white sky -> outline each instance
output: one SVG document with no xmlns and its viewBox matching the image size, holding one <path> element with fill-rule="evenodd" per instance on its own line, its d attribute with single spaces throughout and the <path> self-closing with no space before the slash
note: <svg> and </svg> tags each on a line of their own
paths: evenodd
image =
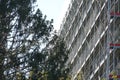
<svg viewBox="0 0 120 80">
<path fill-rule="evenodd" d="M 37 0 L 38 7 L 39 7 L 43 14 L 43 15 L 47 15 L 47 19 L 50 19 L 48 20 L 53 19 L 54 19 L 54 24 L 53 24 L 55 29 L 58 30 L 59 30 L 61 22 L 62 22 L 63 18 L 65 15 L 66 11 L 68 8 L 68 6 L 71 0 Z"/>
</svg>

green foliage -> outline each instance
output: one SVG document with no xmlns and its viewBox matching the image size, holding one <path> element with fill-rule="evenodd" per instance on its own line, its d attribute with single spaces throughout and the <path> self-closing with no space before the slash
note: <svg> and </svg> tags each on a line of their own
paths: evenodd
<svg viewBox="0 0 120 80">
<path fill-rule="evenodd" d="M 62 77 L 66 77 L 66 74 L 68 69 L 64 68 L 66 67 L 64 66 L 67 60 L 68 56 L 68 51 L 66 50 L 65 43 L 64 44 L 63 40 L 57 40 L 57 41 L 54 47 L 53 46 L 53 50 L 50 54 L 49 59 L 48 57 L 48 62 L 49 66 L 48 64 L 49 70 L 48 70 L 51 78 L 52 77 L 54 79 L 58 80 L 58 78 L 62 76 Z"/>
<path fill-rule="evenodd" d="M 15 79 L 14 75 L 16 72 L 17 71 L 23 71 L 25 74 L 24 69 L 28 67 L 29 70 L 28 63 L 29 62 L 30 62 L 30 66 L 33 65 L 31 62 L 37 62 L 34 64 L 37 64 L 38 60 L 40 60 L 41 61 L 44 55 L 40 53 L 41 45 L 43 42 L 47 42 L 51 32 L 53 28 L 52 21 L 53 23 L 53 20 L 49 21 L 50 20 L 46 20 L 46 15 L 45 18 L 39 9 L 38 8 L 35 12 L 34 7 L 35 7 L 34 3 L 37 1 L 35 0 L 0 0 L 0 38 L 0 75 L 1 75 L 0 78 L 2 80 L 8 79 L 6 78 L 13 80 L 14 77 Z M 38 53 L 41 55 L 37 55 L 32 58 L 31 58 L 34 54 L 38 54 Z M 34 60 L 33 58 L 39 59 L 37 60 Z M 18 68 L 21 66 L 23 66 L 22 68 Z M 4 72 L 5 74 L 5 75 L 3 74 Z M 10 73 L 11 72 L 13 73 Z"/>
<path fill-rule="evenodd" d="M 0 46 L 0 79 L 3 80 L 21 80 L 25 79 L 26 74 L 27 72 L 30 73 L 29 70 L 33 71 L 33 73 L 30 77 L 30 80 L 59 80 L 60 78 L 64 78 L 62 79 L 66 80 L 68 79 L 68 76 L 69 68 L 66 68 L 65 65 L 66 62 L 68 57 L 68 52 L 66 49 L 66 47 L 64 41 L 57 36 L 55 35 L 51 41 L 50 41 L 46 47 L 46 48 L 41 51 L 41 44 L 42 44 L 49 41 L 50 33 L 53 29 L 53 24 L 52 26 L 53 20 L 46 20 L 46 16 L 43 17 L 43 15 L 39 9 L 35 10 L 34 9 L 34 2 L 35 4 L 36 0 L 0 0 Z M 20 72 L 19 73 L 19 74 L 16 73 Z"/>
<path fill-rule="evenodd" d="M 76 79 L 79 80 L 84 80 L 84 78 L 83 71 L 80 71 L 77 76 Z"/>
<path fill-rule="evenodd" d="M 42 53 L 44 55 L 45 55 L 42 60 L 38 60 L 40 59 L 34 57 L 33 59 L 35 60 L 33 61 L 34 65 L 31 65 L 32 69 L 37 71 L 36 72 L 37 74 L 39 74 L 37 73 L 42 72 L 46 74 L 46 77 L 44 74 L 40 74 L 40 75 L 36 77 L 39 77 L 40 80 L 62 80 L 60 79 L 65 80 L 70 80 L 70 77 L 68 77 L 69 69 L 70 68 L 65 67 L 65 64 L 68 58 L 68 55 L 69 53 L 66 48 L 64 41 L 57 36 L 55 35 L 53 38 L 48 44 L 45 48 L 45 49 L 42 50 L 41 54 L 39 54 L 40 53 L 33 55 L 39 57 L 40 57 Z M 33 66 L 36 65 L 37 67 L 37 68 Z M 36 61 L 37 59 L 37 63 L 35 63 Z"/>
</svg>

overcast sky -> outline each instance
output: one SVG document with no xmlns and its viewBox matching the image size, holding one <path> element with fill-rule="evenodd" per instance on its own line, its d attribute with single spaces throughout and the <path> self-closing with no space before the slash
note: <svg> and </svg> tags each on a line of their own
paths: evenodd
<svg viewBox="0 0 120 80">
<path fill-rule="evenodd" d="M 50 21 L 50 19 L 54 19 L 54 28 L 58 30 L 59 30 L 60 25 L 64 16 L 66 11 L 68 8 L 68 4 L 69 4 L 71 0 L 37 0 L 37 2 L 38 6 L 44 15 L 47 15 L 47 17 Z"/>
</svg>

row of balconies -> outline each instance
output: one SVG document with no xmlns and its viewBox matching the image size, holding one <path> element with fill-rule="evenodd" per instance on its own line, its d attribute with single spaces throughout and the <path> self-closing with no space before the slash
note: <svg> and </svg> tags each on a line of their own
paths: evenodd
<svg viewBox="0 0 120 80">
<path fill-rule="evenodd" d="M 76 14 L 79 8 L 77 7 L 80 7 L 81 3 L 82 5 L 83 0 L 72 0 L 72 2 L 70 6 L 69 7 L 69 11 L 67 11 L 66 19 L 65 17 L 62 27 L 63 25 L 63 28 L 61 32 L 61 36 L 62 34 L 65 38 L 66 33 L 67 35 L 67 31 L 69 31 L 70 27 L 70 25 L 73 21 Z M 63 32 L 63 30 L 64 30 L 64 31 Z"/>
<path fill-rule="evenodd" d="M 82 29 L 80 31 L 81 25 L 83 27 L 85 26 L 85 22 L 83 23 L 81 22 L 80 25 L 77 26 L 75 26 L 77 29 L 73 29 L 74 27 L 72 26 L 71 31 L 68 32 L 74 33 L 72 35 L 67 35 L 66 41 L 69 47 L 68 48 L 70 48 L 72 46 L 73 47 L 74 44 L 73 44 L 75 41 L 74 41 L 75 39 L 74 39 L 76 36 L 79 36 L 81 40 L 82 39 L 81 41 L 79 41 L 81 43 L 85 37 L 85 35 L 84 36 L 85 32 L 88 32 L 88 31 L 85 31 L 86 29 L 84 29 L 82 30 Z M 84 17 L 84 20 L 83 21 L 87 19 L 83 16 Z M 95 18 L 92 15 L 91 18 Z M 90 30 L 86 26 L 87 30 Z M 78 32 L 82 32 L 79 35 Z M 73 31 L 73 30 L 77 30 L 77 31 Z M 74 53 L 76 52 L 73 50 Z M 90 11 L 90 8 L 89 8 L 89 11 Z M 79 28 L 77 28 L 78 26 Z M 78 23 L 75 23 L 78 24 Z M 71 48 L 74 49 L 74 48 Z M 86 14 L 87 14 L 87 13 Z M 94 14 L 93 14 L 94 15 Z M 79 22 L 79 21 L 78 21 Z M 87 23 L 87 22 L 86 22 Z M 81 23 L 82 23 L 82 24 Z M 88 27 L 89 27 L 89 26 Z M 77 32 L 77 33 L 76 33 Z M 75 34 L 76 33 L 76 34 Z M 83 37 L 82 36 L 83 36 Z M 80 44 L 79 44 L 80 45 Z M 76 49 L 76 48 L 75 49 Z"/>
<path fill-rule="evenodd" d="M 103 61 L 105 59 L 106 51 L 106 47 L 107 49 L 106 45 L 107 47 L 106 42 L 105 35 L 104 35 L 101 40 L 96 47 L 91 55 L 85 63 L 84 67 L 81 69 L 85 69 L 81 71 L 83 71 L 85 76 L 85 80 L 89 79 L 88 80 L 90 79 L 90 76 L 92 73 L 95 74 L 99 71 L 102 71 L 98 69 L 100 68 L 101 69 L 100 65 L 101 67 L 103 64 L 103 62 L 101 65 L 101 61 L 102 63 Z M 84 52 L 86 53 L 90 53 L 89 52 L 86 48 L 85 52 L 84 50 L 82 55 L 81 53 L 81 55 L 78 59 L 77 61 L 80 61 L 75 64 L 77 64 L 76 67 L 74 65 L 75 70 L 74 68 L 73 71 L 74 73 L 74 69 L 76 72 L 79 68 L 79 66 L 83 65 L 81 63 L 85 61 L 86 60 Z M 111 68 L 111 72 L 113 70 L 113 66 L 112 68 L 113 65 L 112 62 L 113 64 L 113 59 L 110 60 L 112 60 L 110 64 Z M 103 72 L 99 73 L 100 74 L 101 74 L 100 78 L 101 77 L 105 76 L 102 74 L 104 74 L 104 70 Z M 94 77 L 96 76 L 92 77 L 92 80 L 96 80 L 97 78 Z M 98 70 L 96 70 L 97 68 Z M 120 62 L 120 59 L 119 60 Z M 117 61 L 118 63 L 118 60 Z M 104 68 L 105 70 L 105 67 Z"/>
<path fill-rule="evenodd" d="M 95 37 L 96 40 L 100 37 L 100 33 L 101 33 L 101 31 L 104 31 L 102 29 L 105 29 L 102 27 L 102 25 L 104 25 L 104 24 L 101 24 L 99 25 L 99 23 L 98 23 L 98 26 L 97 26 L 98 27 L 98 26 L 101 26 L 99 28 L 97 28 L 97 31 L 96 33 L 98 36 Z M 77 71 L 78 69 L 77 69 L 78 67 L 74 67 L 75 68 L 75 70 L 73 70 L 74 72 Z M 83 56 L 80 61 L 85 60 L 83 59 Z M 117 35 L 119 35 L 118 31 L 117 31 Z M 100 22 L 100 21 L 97 21 L 97 22 Z M 103 58 L 103 57 L 100 57 L 100 58 Z M 100 20 L 99 18 L 98 20 Z M 107 23 L 105 23 L 106 25 Z M 102 27 L 102 29 L 100 29 Z M 101 31 L 98 30 L 101 30 Z M 93 40 L 93 39 L 90 39 Z M 100 61 L 100 60 L 97 60 Z M 107 20 L 106 21 L 107 21 Z M 89 30 L 89 29 L 88 29 Z M 119 29 L 118 29 L 119 30 Z M 116 36 L 117 37 L 117 36 Z M 101 52 L 101 51 L 100 51 Z M 81 55 L 82 56 L 82 55 Z M 77 60 L 78 60 L 78 59 Z M 102 60 L 102 59 L 101 59 Z M 94 60 L 95 61 L 95 60 Z"/>
<path fill-rule="evenodd" d="M 100 60 L 98 60 L 99 59 L 98 57 L 99 57 L 99 54 L 98 53 L 99 53 L 105 50 L 103 50 L 103 46 L 100 45 L 102 43 L 99 43 L 99 46 L 100 48 L 99 49 L 102 49 L 102 51 L 100 50 L 98 51 L 98 49 L 94 49 L 94 50 L 92 50 L 91 45 L 88 44 L 88 45 L 84 46 L 83 50 L 81 50 L 81 53 L 77 53 L 82 55 L 79 55 L 79 57 L 75 59 L 75 61 L 74 61 L 76 63 L 76 65 L 74 64 L 73 69 L 72 69 L 74 73 L 76 74 L 77 71 L 78 71 L 79 68 L 82 66 L 83 63 L 88 60 L 87 59 L 90 59 L 88 58 L 88 55 L 90 55 L 90 54 L 95 53 L 93 58 L 95 59 L 93 60 L 94 62 L 91 61 L 89 63 L 91 62 L 91 65 L 92 65 L 92 63 L 94 63 L 94 65 L 97 67 L 98 64 L 95 64 L 95 63 L 100 63 L 98 61 L 100 61 Z M 85 72 L 90 73 L 88 71 L 90 71 L 89 69 L 88 71 Z M 94 50 L 97 50 L 98 52 L 96 52 Z M 100 57 L 100 58 L 103 58 L 103 57 Z M 89 68 L 88 65 L 86 67 L 88 67 Z M 85 64 L 87 64 L 87 62 Z M 76 67 L 78 68 L 76 69 Z M 74 69 L 76 69 L 76 71 Z M 80 65 L 78 66 L 78 65 Z M 95 45 L 94 45 L 95 46 Z M 92 52 L 91 51 L 92 51 Z M 91 53 L 90 52 L 91 52 Z M 96 53 L 97 53 L 97 54 Z M 102 60 L 102 59 L 101 59 Z M 94 68 L 95 68 L 95 67 Z"/>
<path fill-rule="evenodd" d="M 93 25 L 92 27 L 90 26 L 91 27 L 87 26 L 84 27 L 85 22 L 84 22 L 82 27 L 80 29 L 78 33 L 75 38 L 74 40 L 73 38 L 74 42 L 72 42 L 72 46 L 71 44 L 72 49 L 76 49 L 78 50 L 78 49 L 83 42 L 85 40 L 85 36 L 88 34 L 86 32 L 90 33 L 89 32 L 89 30 L 92 29 Z M 73 57 L 75 52 L 76 54 L 75 50 L 72 50 L 71 54 Z M 99 30 L 94 34 L 99 33 L 100 33 Z M 78 46 L 76 46 L 76 42 L 80 42 L 78 43 L 80 44 L 77 43 Z M 99 27 L 103 29 L 105 27 L 101 27 L 101 26 Z M 100 36 L 96 36 L 94 37 L 98 37 Z M 96 21 L 92 22 L 95 23 L 95 22 Z M 96 31 L 91 31 L 94 32 Z M 73 56 L 72 54 L 73 51 Z M 102 29 L 101 31 L 103 31 Z M 93 40 L 92 38 L 91 40 Z M 75 48 L 74 47 L 75 44 Z M 91 15 L 91 17 L 92 17 L 92 16 Z M 86 22 L 87 24 L 87 21 Z M 96 27 L 96 29 L 97 29 L 97 28 Z M 91 33 L 91 35 L 92 35 L 92 34 Z M 77 41 L 76 40 L 77 38 Z M 78 47 L 78 48 L 77 48 L 77 47 Z"/>
<path fill-rule="evenodd" d="M 107 44 L 106 43 L 108 42 L 105 42 L 104 41 L 107 40 L 106 39 L 105 34 L 104 37 L 100 40 L 102 40 L 102 42 L 99 42 L 98 44 L 99 48 L 97 49 L 93 49 L 97 51 L 93 53 L 95 54 L 90 55 L 94 58 L 93 59 L 89 61 L 90 57 L 88 60 L 89 62 L 84 63 L 88 65 L 86 66 L 84 64 L 84 68 L 85 67 L 89 67 L 89 69 L 84 69 L 87 71 L 83 71 L 87 73 L 83 74 L 87 76 L 84 78 L 87 78 L 84 80 L 88 80 L 87 79 L 90 80 L 91 80 L 90 77 L 90 76 L 92 73 L 90 72 L 93 72 L 95 74 L 93 78 L 92 76 L 92 80 L 96 80 L 98 77 L 97 78 L 95 77 L 98 71 L 100 71 L 98 67 L 99 65 L 100 67 L 101 63 L 104 59 L 106 54 L 105 55 L 107 48 L 106 50 L 107 46 L 106 48 Z M 119 26 L 118 23 L 115 23 L 114 25 L 114 29 L 116 26 L 116 30 L 112 31 L 116 33 L 114 34 L 117 39 L 118 40 L 119 40 L 120 32 L 119 33 L 120 28 L 120 24 Z M 77 65 L 84 61 L 85 60 L 82 54 L 84 54 L 85 57 L 84 51 L 80 53 L 83 53 L 81 54 L 79 59 L 75 59 L 77 60 L 82 62 L 80 62 L 79 61 L 76 66 L 80 66 L 83 64 L 79 65 Z M 112 62 L 113 64 L 113 60 L 110 64 L 111 68 L 110 67 L 111 72 L 113 70 L 113 66 Z M 90 52 L 87 48 L 87 45 L 86 48 L 85 53 L 89 53 Z M 75 69 L 76 71 L 80 68 L 76 67 L 74 67 L 77 69 Z M 101 76 L 103 77 L 103 75 L 101 75 L 100 77 L 99 75 L 99 79 Z M 105 76 L 105 74 L 101 72 L 101 74 L 104 74 Z M 98 28 L 98 30 L 102 30 L 100 29 Z M 103 42 L 105 43 L 103 44 L 105 45 L 102 44 Z M 113 24 L 112 22 L 111 24 Z M 79 60 L 80 59 L 82 60 Z M 96 70 L 97 69 L 99 70 Z M 74 70 L 73 71 L 74 73 Z"/>
<path fill-rule="evenodd" d="M 69 47 L 69 49 L 73 49 L 69 51 L 71 51 L 71 55 L 68 57 L 70 57 L 69 61 L 71 61 L 71 60 L 75 54 L 73 54 L 79 52 L 77 51 L 78 49 L 84 41 L 82 40 L 85 40 L 85 36 L 87 35 L 87 32 L 92 28 L 88 25 L 94 24 L 91 22 L 95 22 L 93 21 L 96 20 L 97 18 L 96 19 L 95 18 L 98 14 L 99 11 L 97 11 L 103 8 L 104 1 L 105 2 L 104 0 L 100 1 L 99 0 L 99 4 L 95 4 L 97 3 L 93 1 L 95 0 L 92 0 L 92 8 L 91 7 L 87 5 L 88 7 L 88 12 L 87 9 L 84 5 L 83 7 L 83 3 L 85 5 L 84 1 L 80 3 L 82 3 L 82 4 L 79 9 L 79 13 L 78 13 L 75 11 L 73 11 L 73 12 L 76 12 L 76 14 L 77 15 L 72 14 L 75 16 L 71 16 L 67 15 L 70 17 L 66 17 L 69 19 L 67 20 L 65 23 L 67 24 L 63 27 L 67 27 L 63 30 L 67 33 L 64 34 L 68 34 L 64 37 L 66 37 L 66 41 Z M 103 25 L 104 27 L 107 23 L 105 23 L 107 21 L 102 20 L 102 19 L 106 19 L 103 17 L 101 20 L 101 22 L 99 25 L 99 23 L 97 24 L 96 22 L 96 25 L 98 25 L 100 26 L 96 26 L 93 28 L 97 31 L 93 34 L 95 35 L 96 33 L 96 36 L 92 37 L 91 41 L 90 41 L 91 43 L 91 47 L 89 48 L 92 48 L 93 47 L 95 43 L 92 42 L 96 42 L 97 40 L 100 36 L 102 31 L 104 31 L 101 29 L 104 29 Z M 82 61 L 83 60 L 84 62 L 84 59 L 82 59 L 81 58 L 81 63 Z M 81 30 L 80 29 L 81 25 L 82 26 Z M 89 43 L 87 42 L 85 43 L 83 44 L 85 44 Z M 103 22 L 104 22 L 103 24 L 101 23 Z M 83 54 L 79 55 L 82 56 L 82 55 Z M 91 1 L 91 0 L 87 0 L 90 1 Z M 87 15 L 90 14 L 92 15 Z M 84 26 L 84 29 L 82 29 L 83 28 Z M 74 69 L 73 71 L 75 72 Z M 96 7 L 97 5 L 97 9 Z M 74 10 L 76 10 L 75 8 Z M 71 9 L 71 13 L 72 11 Z M 104 11 L 103 13 L 105 13 Z M 71 21 L 72 21 L 73 22 L 70 22 Z M 98 23 L 99 21 L 97 21 Z M 99 31 L 100 29 L 101 31 Z M 85 51 L 84 53 L 86 53 Z M 102 12 L 101 13 L 102 15 Z M 81 15 L 78 15 L 79 14 Z M 69 20 L 70 20 L 70 21 L 68 21 Z M 77 22 L 79 23 L 76 23 Z M 81 38 L 78 38 L 79 37 Z M 95 41 L 94 40 L 95 38 Z M 87 54 L 86 55 L 87 57 Z"/>
<path fill-rule="evenodd" d="M 90 0 L 86 1 L 82 1 L 78 2 L 78 3 L 77 7 L 74 7 L 74 10 L 72 11 L 72 8 L 69 13 L 70 14 L 70 12 L 75 12 L 74 11 L 75 10 L 77 10 L 79 4 L 79 10 L 78 10 L 80 13 L 79 12 L 81 19 L 84 19 L 85 14 L 87 13 L 89 8 L 90 8 L 91 4 L 93 4 L 93 1 L 95 6 L 96 4 L 97 3 L 97 5 L 98 6 L 100 7 L 96 8 L 98 9 L 96 10 L 100 9 L 104 2 L 104 0 L 100 1 L 100 3 L 98 4 L 97 1 L 98 3 L 98 1 L 93 0 Z M 73 17 L 73 15 L 70 16 L 69 14 L 67 17 L 66 20 L 64 28 L 65 28 L 65 33 L 68 33 L 69 29 L 70 31 L 71 26 L 74 27 L 72 26 L 74 25 L 68 25 L 72 23 L 73 24 L 73 22 L 77 22 L 74 20 L 75 15 L 76 16 L 75 13 Z M 74 2 L 73 0 L 74 4 L 78 1 L 74 0 Z M 78 12 L 76 11 L 75 11 L 76 13 Z M 97 12 L 99 11 L 96 11 L 96 13 Z M 76 18 L 78 18 L 77 16 Z M 71 21 L 72 18 L 72 22 Z M 80 5 L 80 3 L 81 3 L 81 4 Z M 74 5 L 73 4 L 73 6 L 74 6 Z M 66 36 L 67 36 L 67 35 L 66 34 Z"/>
<path fill-rule="evenodd" d="M 100 28 L 104 28 L 100 26 L 100 27 L 97 29 L 96 33 L 94 34 L 99 33 L 99 34 L 96 35 L 93 39 L 90 40 L 95 42 L 94 40 L 94 38 L 99 37 L 98 35 L 100 35 L 99 29 L 100 30 Z M 83 57 L 81 57 L 81 60 L 78 60 L 82 62 L 84 61 Z M 95 43 L 92 43 L 92 44 L 95 44 Z M 101 30 L 102 32 L 103 30 Z M 81 40 L 82 42 L 83 40 Z M 81 54 L 81 56 L 83 55 Z M 76 59 L 77 61 L 78 59 Z M 76 61 L 74 61 L 75 63 Z M 73 71 L 75 72 L 74 70 Z M 95 46 L 93 45 L 93 46 Z M 89 29 L 88 29 L 89 30 Z M 95 32 L 95 31 L 94 31 Z M 81 38 L 81 37 L 80 37 Z M 83 39 L 83 38 L 82 39 Z M 98 38 L 97 38 L 98 39 Z M 79 45 L 79 44 L 78 44 Z M 92 45 L 91 45 L 92 46 Z M 91 48 L 91 47 L 90 47 Z M 85 50 L 86 51 L 86 50 Z M 86 52 L 85 52 L 86 53 Z M 87 56 L 87 55 L 86 55 Z M 75 68 L 75 67 L 74 67 Z"/>
</svg>

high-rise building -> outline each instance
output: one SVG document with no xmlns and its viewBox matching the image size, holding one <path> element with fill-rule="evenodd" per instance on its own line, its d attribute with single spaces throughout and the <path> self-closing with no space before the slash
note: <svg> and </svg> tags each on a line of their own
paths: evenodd
<svg viewBox="0 0 120 80">
<path fill-rule="evenodd" d="M 72 77 L 72 80 L 107 80 L 111 78 L 119 78 L 120 72 L 120 0 L 71 0 L 71 2 L 61 25 L 60 35 L 64 38 L 65 42 L 66 42 L 67 48 L 70 52 L 68 61 L 67 61 L 66 65 L 70 67 L 70 73 Z"/>
</svg>

